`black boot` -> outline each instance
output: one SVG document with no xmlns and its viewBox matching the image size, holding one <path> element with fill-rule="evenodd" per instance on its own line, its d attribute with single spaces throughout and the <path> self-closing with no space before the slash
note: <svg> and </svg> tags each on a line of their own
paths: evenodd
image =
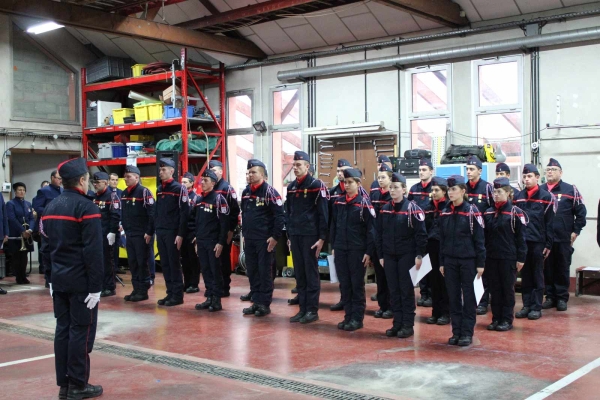
<svg viewBox="0 0 600 400">
<path fill-rule="evenodd" d="M 288 305 L 298 305 L 299 303 L 299 297 L 298 295 L 291 299 L 288 299 Z"/>
<path fill-rule="evenodd" d="M 448 315 L 444 315 L 440 317 L 439 317 L 436 324 L 439 325 L 446 325 L 450 323 L 450 318 Z"/>
<path fill-rule="evenodd" d="M 80 387 L 72 385 L 69 385 L 67 396 L 67 400 L 76 400 L 90 398 L 98 397 L 102 395 L 103 391 L 102 386 L 98 385 L 97 386 L 86 384 L 85 387 Z"/>
<path fill-rule="evenodd" d="M 115 290 L 111 290 L 107 289 L 103 291 L 102 291 L 100 296 L 103 297 L 108 297 L 117 295 Z"/>
<path fill-rule="evenodd" d="M 251 298 L 251 292 L 245 295 L 240 296 L 240 300 L 243 301 L 249 301 L 253 300 Z"/>
<path fill-rule="evenodd" d="M 330 311 L 339 311 L 344 310 L 344 303 L 342 303 L 342 301 L 339 302 L 331 306 L 330 307 Z"/>
<path fill-rule="evenodd" d="M 162 299 L 159 299 L 157 302 L 157 304 L 162 306 L 165 305 L 166 301 L 170 300 L 172 298 L 169 296 L 166 297 Z"/>
<path fill-rule="evenodd" d="M 496 329 L 499 324 L 499 322 L 497 321 L 492 321 L 492 323 L 487 326 L 487 330 L 493 331 L 491 330 L 496 330 Z"/>
<path fill-rule="evenodd" d="M 397 333 L 398 338 L 407 338 L 414 335 L 414 330 L 412 326 L 403 326 L 401 330 Z"/>
<path fill-rule="evenodd" d="M 254 304 L 253 303 L 250 307 L 246 308 L 243 309 L 243 314 L 246 315 L 254 315 L 254 314 L 258 308 L 258 305 Z"/>
<path fill-rule="evenodd" d="M 316 312 L 310 312 L 310 311 L 306 313 L 303 318 L 301 318 L 299 322 L 302 324 L 306 324 L 317 321 L 319 318 L 318 313 Z"/>
<path fill-rule="evenodd" d="M 448 344 L 451 345 L 458 345 L 458 344 L 460 337 L 457 335 L 453 335 L 450 339 L 449 337 Z"/>
<path fill-rule="evenodd" d="M 172 298 L 167 300 L 166 300 L 164 305 L 168 307 L 180 305 L 184 303 L 184 302 L 183 298 L 177 299 Z"/>
<path fill-rule="evenodd" d="M 62 400 L 67 399 L 68 391 L 68 386 L 62 386 L 64 387 L 60 387 L 59 394 L 59 399 Z"/>
<path fill-rule="evenodd" d="M 397 327 L 393 327 L 387 330 L 386 331 L 386 336 L 389 337 L 397 337 L 400 330 L 401 329 Z"/>
<path fill-rule="evenodd" d="M 530 311 L 531 310 L 527 307 L 524 307 L 519 311 L 515 314 L 516 319 L 517 318 L 526 318 L 528 315 Z"/>
<path fill-rule="evenodd" d="M 213 296 L 212 298 L 212 302 L 209 308 L 209 312 L 216 312 L 222 310 L 221 298 L 218 296 Z"/>
<path fill-rule="evenodd" d="M 300 310 L 297 314 L 290 318 L 290 323 L 293 323 L 300 322 L 300 321 L 305 315 L 305 313 L 301 311 Z"/>
<path fill-rule="evenodd" d="M 263 317 L 271 313 L 271 311 L 269 307 L 265 305 L 259 304 L 256 308 L 256 310 L 254 314 L 257 317 Z"/>
<path fill-rule="evenodd" d="M 212 297 L 208 297 L 203 303 L 197 304 L 195 305 L 195 309 L 198 310 L 202 310 L 209 309 L 212 304 Z"/>
<path fill-rule="evenodd" d="M 542 309 L 550 309 L 555 307 L 556 305 L 555 301 L 549 298 L 546 298 L 542 305 Z"/>
<path fill-rule="evenodd" d="M 131 298 L 138 293 L 137 292 L 135 289 L 128 295 L 124 296 L 124 300 L 127 301 L 131 301 Z"/>
<path fill-rule="evenodd" d="M 472 337 L 470 336 L 461 336 L 458 341 L 458 346 L 468 346 L 472 344 Z"/>
<path fill-rule="evenodd" d="M 139 291 L 130 298 L 129 301 L 133 302 L 137 302 L 142 301 L 150 299 L 149 298 L 147 290 L 143 291 Z"/>
<path fill-rule="evenodd" d="M 430 316 L 432 317 L 427 318 L 426 323 L 429 324 L 436 324 L 438 320 L 438 318 L 434 316 Z"/>
</svg>

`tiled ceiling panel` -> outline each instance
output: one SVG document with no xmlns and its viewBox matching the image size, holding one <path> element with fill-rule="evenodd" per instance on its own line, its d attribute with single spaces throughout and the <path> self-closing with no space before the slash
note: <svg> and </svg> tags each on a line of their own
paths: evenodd
<svg viewBox="0 0 600 400">
<path fill-rule="evenodd" d="M 481 16 L 485 20 L 513 16 L 521 14 L 514 0 L 471 0 L 473 4 L 476 8 Z"/>
<path fill-rule="evenodd" d="M 334 45 L 351 42 L 357 40 L 350 31 L 336 15 L 329 15 L 321 17 L 308 18 L 309 22 L 324 39 L 329 45 Z"/>
<path fill-rule="evenodd" d="M 515 0 L 521 11 L 523 14 L 530 13 L 561 8 L 562 6 L 561 0 Z"/>
<path fill-rule="evenodd" d="M 389 35 L 418 31 L 419 27 L 411 15 L 393 8 L 388 7 L 379 3 L 373 2 L 369 2 L 368 7 Z"/>
<path fill-rule="evenodd" d="M 271 21 L 266 23 L 252 26 L 252 29 L 276 54 L 299 50 L 298 47 L 275 21 Z"/>
<path fill-rule="evenodd" d="M 341 18 L 347 17 L 360 14 L 368 13 L 370 11 L 364 3 L 355 3 L 349 5 L 341 6 L 331 10 L 330 12 L 337 14 Z M 321 13 L 326 13 L 326 11 L 322 11 Z"/>
<path fill-rule="evenodd" d="M 247 36 L 246 39 L 250 40 L 258 46 L 265 54 L 270 55 L 274 55 L 275 53 L 258 35 L 254 34 L 253 35 Z"/>
<path fill-rule="evenodd" d="M 563 3 L 566 7 L 571 6 L 585 4 L 597 2 L 597 0 L 562 0 Z"/>
<path fill-rule="evenodd" d="M 172 25 L 187 21 L 191 19 L 177 4 L 172 4 L 160 9 L 157 15 L 154 20 L 155 22 L 164 23 Z"/>
<path fill-rule="evenodd" d="M 138 63 L 144 64 L 149 63 L 156 61 L 156 59 L 149 53 L 139 44 L 133 39 L 128 37 L 121 37 L 113 40 L 113 42 L 124 52 L 128 55 L 134 60 Z"/>
<path fill-rule="evenodd" d="M 78 32 L 82 35 L 99 49 L 103 53 L 106 55 L 116 57 L 127 57 L 129 56 L 125 51 L 120 48 L 110 39 L 105 35 L 103 33 L 78 29 Z"/>
<path fill-rule="evenodd" d="M 152 54 L 167 51 L 168 49 L 166 45 L 162 43 L 154 41 L 150 41 L 137 39 L 136 40 L 148 53 Z"/>
<path fill-rule="evenodd" d="M 239 8 L 258 3 L 254 0 L 223 0 L 233 9 Z"/>
<path fill-rule="evenodd" d="M 286 28 L 300 25 L 307 24 L 308 22 L 306 18 L 302 17 L 287 17 L 289 18 L 285 18 L 278 20 L 277 19 L 277 23 L 283 28 Z"/>
<path fill-rule="evenodd" d="M 327 44 L 316 31 L 311 25 L 306 24 L 306 25 L 297 26 L 284 29 L 288 35 L 302 50 L 326 46 Z"/>
<path fill-rule="evenodd" d="M 188 20 L 199 18 L 206 16 L 211 15 L 209 11 L 197 0 L 188 0 L 184 2 L 178 3 L 177 2 L 177 6 L 187 15 Z"/>
<path fill-rule="evenodd" d="M 442 25 L 436 22 L 415 15 L 413 17 L 422 30 L 436 29 L 442 27 Z"/>
<path fill-rule="evenodd" d="M 472 0 L 454 0 L 455 3 L 459 4 L 459 5 L 466 14 L 467 19 L 471 22 L 474 22 L 481 21 L 481 18 L 478 12 L 471 1 Z"/>
<path fill-rule="evenodd" d="M 370 13 L 343 18 L 342 20 L 358 40 L 365 40 L 374 38 L 387 36 L 385 31 L 375 17 Z"/>
</svg>

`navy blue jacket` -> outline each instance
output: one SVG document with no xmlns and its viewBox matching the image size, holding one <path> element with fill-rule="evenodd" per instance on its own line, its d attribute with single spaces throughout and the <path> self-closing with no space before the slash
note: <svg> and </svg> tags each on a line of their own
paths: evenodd
<svg viewBox="0 0 600 400">
<path fill-rule="evenodd" d="M 239 222 L 240 206 L 238 202 L 238 198 L 237 194 L 232 186 L 225 180 L 221 178 L 216 184 L 213 190 L 218 194 L 221 194 L 226 200 L 228 204 L 229 208 L 229 213 L 228 217 L 229 221 L 229 231 L 232 232 L 235 230 Z"/>
<path fill-rule="evenodd" d="M 581 231 L 586 224 L 586 217 L 587 211 L 582 196 L 576 187 L 560 180 L 553 188 L 550 193 L 554 196 L 558 206 L 553 222 L 554 242 L 570 242 L 572 232 L 580 236 Z M 544 184 L 539 187 L 544 190 L 548 191 L 548 185 Z"/>
<path fill-rule="evenodd" d="M 193 207 L 192 214 L 195 220 L 195 235 L 198 242 L 203 241 L 215 241 L 224 246 L 226 245 L 227 237 L 229 230 L 229 219 L 226 212 L 228 208 L 226 198 L 213 190 L 206 194 L 198 194 L 192 206 Z"/>
<path fill-rule="evenodd" d="M 196 228 L 194 208 L 196 201 L 196 199 L 198 196 L 196 192 L 192 190 L 193 191 L 188 191 L 188 200 L 190 211 L 187 224 L 186 239 L 191 242 L 196 236 Z"/>
<path fill-rule="evenodd" d="M 377 179 L 371 183 L 369 194 L 370 193 L 375 190 L 375 191 L 381 188 L 380 187 L 378 180 Z"/>
<path fill-rule="evenodd" d="M 470 203 L 464 202 L 459 206 L 455 208 L 450 201 L 447 206 L 440 214 L 440 265 L 444 267 L 444 262 L 446 257 L 462 259 L 476 259 L 476 268 L 484 268 L 485 265 L 486 253 L 483 223 L 483 215 L 477 211 L 476 207 L 471 208 Z M 481 224 L 477 221 L 480 220 Z"/>
<path fill-rule="evenodd" d="M 374 254 L 375 250 L 375 213 L 372 205 L 365 198 L 364 202 L 361 194 L 358 194 L 348 202 L 346 196 L 338 198 L 333 205 L 330 240 L 332 247 L 335 251 L 360 251 L 370 255 Z"/>
<path fill-rule="evenodd" d="M 0 240 L 3 240 L 5 236 L 9 236 L 9 230 L 7 214 L 6 209 L 6 205 L 3 197 L 0 193 Z"/>
<path fill-rule="evenodd" d="M 6 203 L 6 213 L 8 221 L 8 236 L 13 237 L 20 237 L 22 233 L 26 230 L 23 225 L 24 222 L 30 226 L 27 229 L 33 230 L 35 220 L 32 207 L 30 203 L 22 199 L 15 198 Z M 20 250 L 22 241 L 19 239 L 10 239 L 7 243 L 7 250 L 10 252 L 15 252 Z M 28 251 L 33 251 L 33 245 L 27 245 Z"/>
<path fill-rule="evenodd" d="M 469 203 L 474 205 L 478 208 L 479 212 L 483 214 L 489 207 L 494 207 L 493 192 L 493 186 L 489 183 L 482 179 L 479 179 L 476 184 L 474 188 L 473 188 L 468 180 L 466 184 Z"/>
<path fill-rule="evenodd" d="M 177 231 L 177 236 L 186 237 L 187 223 L 190 209 L 188 199 L 188 190 L 178 182 L 171 178 L 167 181 L 164 181 L 158 186 L 156 194 L 157 198 L 153 215 L 155 231 Z"/>
<path fill-rule="evenodd" d="M 553 223 L 555 212 L 553 207 L 554 202 L 550 193 L 543 189 L 539 188 L 529 199 L 527 189 L 522 190 L 514 200 L 514 204 L 523 210 L 529 218 L 529 222 L 526 228 L 526 241 L 545 243 L 545 248 L 551 249 L 554 240 Z"/>
<path fill-rule="evenodd" d="M 150 191 L 139 183 L 134 186 L 126 188 L 122 193 L 121 200 L 121 222 L 126 235 L 129 237 L 138 237 L 147 234 L 151 236 L 154 235 L 154 221 L 151 217 L 154 212 L 154 207 L 155 201 Z"/>
<path fill-rule="evenodd" d="M 108 233 L 112 233 L 116 234 L 118 232 L 119 224 L 121 217 L 121 207 L 120 200 L 117 193 L 114 189 L 107 187 L 103 193 L 94 193 L 93 200 L 98 207 L 101 213 L 102 231 L 104 238 Z"/>
<path fill-rule="evenodd" d="M 399 256 L 414 252 L 418 256 L 422 256 L 426 254 L 427 234 L 424 220 L 425 216 L 423 211 L 417 208 L 417 203 L 404 199 L 399 203 L 390 202 L 383 207 L 378 214 L 375 222 L 376 226 L 376 240 L 377 254 L 382 259 L 384 255 Z M 412 211 L 408 212 L 411 205 Z"/>
<path fill-rule="evenodd" d="M 76 190 L 67 189 L 54 201 L 47 205 L 41 218 L 40 231 L 42 239 L 42 245 L 41 250 L 45 265 L 52 268 L 46 268 L 46 279 L 51 282 L 54 291 L 69 293 L 96 293 L 101 292 L 104 272 L 102 227 L 100 211 L 88 196 Z"/>
<path fill-rule="evenodd" d="M 282 236 L 285 220 L 283 209 L 283 204 L 279 193 L 265 181 L 262 184 L 253 190 L 250 185 L 245 188 L 242 194 L 241 208 L 242 216 L 242 230 L 245 238 L 251 240 L 267 240 L 270 236 L 277 240 Z"/>
<path fill-rule="evenodd" d="M 424 188 L 421 181 L 410 188 L 407 198 L 411 201 L 415 201 L 420 208 L 426 212 L 426 221 L 425 219 L 426 228 L 429 232 L 433 223 L 433 214 L 427 211 L 431 209 L 433 203 L 432 190 L 433 185 L 431 180 Z"/>
<path fill-rule="evenodd" d="M 63 187 L 57 187 L 51 184 L 49 184 L 43 188 L 39 189 L 36 196 L 32 201 L 32 205 L 38 217 L 35 224 L 33 231 L 35 232 L 39 231 L 39 219 L 43 213 L 46 206 L 54 199 L 60 195 L 63 191 Z"/>
<path fill-rule="evenodd" d="M 284 207 L 286 222 L 286 227 L 288 236 L 296 235 L 299 236 L 318 236 L 319 239 L 326 240 L 328 235 L 328 223 L 329 213 L 327 196 L 327 190 L 321 181 L 307 174 L 302 183 L 298 183 L 297 179 L 288 185 L 286 201 Z"/>
<path fill-rule="evenodd" d="M 424 209 L 426 217 L 426 223 L 428 238 L 428 240 L 440 240 L 440 213 L 449 205 L 449 201 L 445 198 L 436 203 L 433 199 L 427 209 Z M 429 226 L 427 225 L 428 219 L 430 224 Z"/>
<path fill-rule="evenodd" d="M 380 211 L 384 206 L 392 201 L 391 195 L 390 195 L 389 191 L 382 191 L 380 187 L 379 190 L 375 190 L 371 191 L 369 195 L 371 204 L 372 204 L 375 211 L 376 216 L 378 216 Z"/>
<path fill-rule="evenodd" d="M 525 232 L 526 228 L 522 221 L 527 221 L 527 217 L 522 210 L 516 209 L 513 210 L 513 203 L 509 200 L 500 209 L 490 208 L 484 214 L 485 223 L 486 253 L 487 258 L 503 260 L 512 260 L 524 263 L 527 252 L 527 246 L 525 238 Z"/>
</svg>

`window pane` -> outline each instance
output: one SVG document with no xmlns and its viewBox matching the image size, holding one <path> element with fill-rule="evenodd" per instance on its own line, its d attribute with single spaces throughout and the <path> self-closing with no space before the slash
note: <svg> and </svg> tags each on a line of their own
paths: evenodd
<svg viewBox="0 0 600 400">
<path fill-rule="evenodd" d="M 479 66 L 479 106 L 485 106 L 508 105 L 519 103 L 518 94 L 519 92 L 518 87 L 519 83 L 518 72 L 518 62 L 512 62 L 484 65 Z"/>
<path fill-rule="evenodd" d="M 448 96 L 447 89 L 447 71 L 444 70 L 430 72 L 416 73 L 412 74 L 412 99 L 413 97 L 412 108 L 412 112 L 422 112 L 440 110 L 447 110 L 447 100 Z"/>
<path fill-rule="evenodd" d="M 229 174 L 229 181 L 231 185 L 236 191 L 239 197 L 247 184 L 246 183 L 247 160 L 254 158 L 254 134 L 247 134 L 245 135 L 230 135 L 227 139 L 227 152 L 229 163 L 228 165 L 230 169 Z"/>
<path fill-rule="evenodd" d="M 273 155 L 273 174 L 270 180 L 272 184 L 283 197 L 286 195 L 287 185 L 295 179 L 292 168 L 294 152 L 302 149 L 302 139 L 300 131 L 293 131 L 289 132 L 274 132 L 272 141 Z"/>
<path fill-rule="evenodd" d="M 411 136 L 412 142 L 411 149 L 423 149 L 433 151 L 433 137 L 444 137 L 446 134 L 448 118 L 438 118 L 436 119 L 427 119 L 411 120 Z"/>
<path fill-rule="evenodd" d="M 252 98 L 248 95 L 241 95 L 237 96 L 232 96 L 228 98 L 228 114 L 227 119 L 228 125 L 228 129 L 252 128 Z"/>
<path fill-rule="evenodd" d="M 299 89 L 291 89 L 289 90 L 285 90 L 273 92 L 273 124 L 277 125 L 298 124 L 300 120 L 300 110 L 299 99 L 300 93 Z"/>
<path fill-rule="evenodd" d="M 502 152 L 506 157 L 506 163 L 510 166 L 518 166 L 522 165 L 522 116 L 519 111 L 514 113 L 509 113 L 482 115 L 477 115 L 478 142 L 480 145 L 487 144 L 492 144 L 497 155 Z M 517 177 L 511 174 L 512 179 Z"/>
</svg>

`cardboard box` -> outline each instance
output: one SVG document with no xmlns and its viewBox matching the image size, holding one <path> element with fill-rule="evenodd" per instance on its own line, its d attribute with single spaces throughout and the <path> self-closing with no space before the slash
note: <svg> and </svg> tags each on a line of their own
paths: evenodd
<svg viewBox="0 0 600 400">
<path fill-rule="evenodd" d="M 163 91 L 163 92 L 162 96 L 159 96 L 162 101 L 166 104 L 171 104 L 171 98 L 173 91 L 173 87 L 172 85 Z M 181 96 L 181 92 L 179 88 L 180 87 L 176 87 L 176 96 Z"/>
</svg>

